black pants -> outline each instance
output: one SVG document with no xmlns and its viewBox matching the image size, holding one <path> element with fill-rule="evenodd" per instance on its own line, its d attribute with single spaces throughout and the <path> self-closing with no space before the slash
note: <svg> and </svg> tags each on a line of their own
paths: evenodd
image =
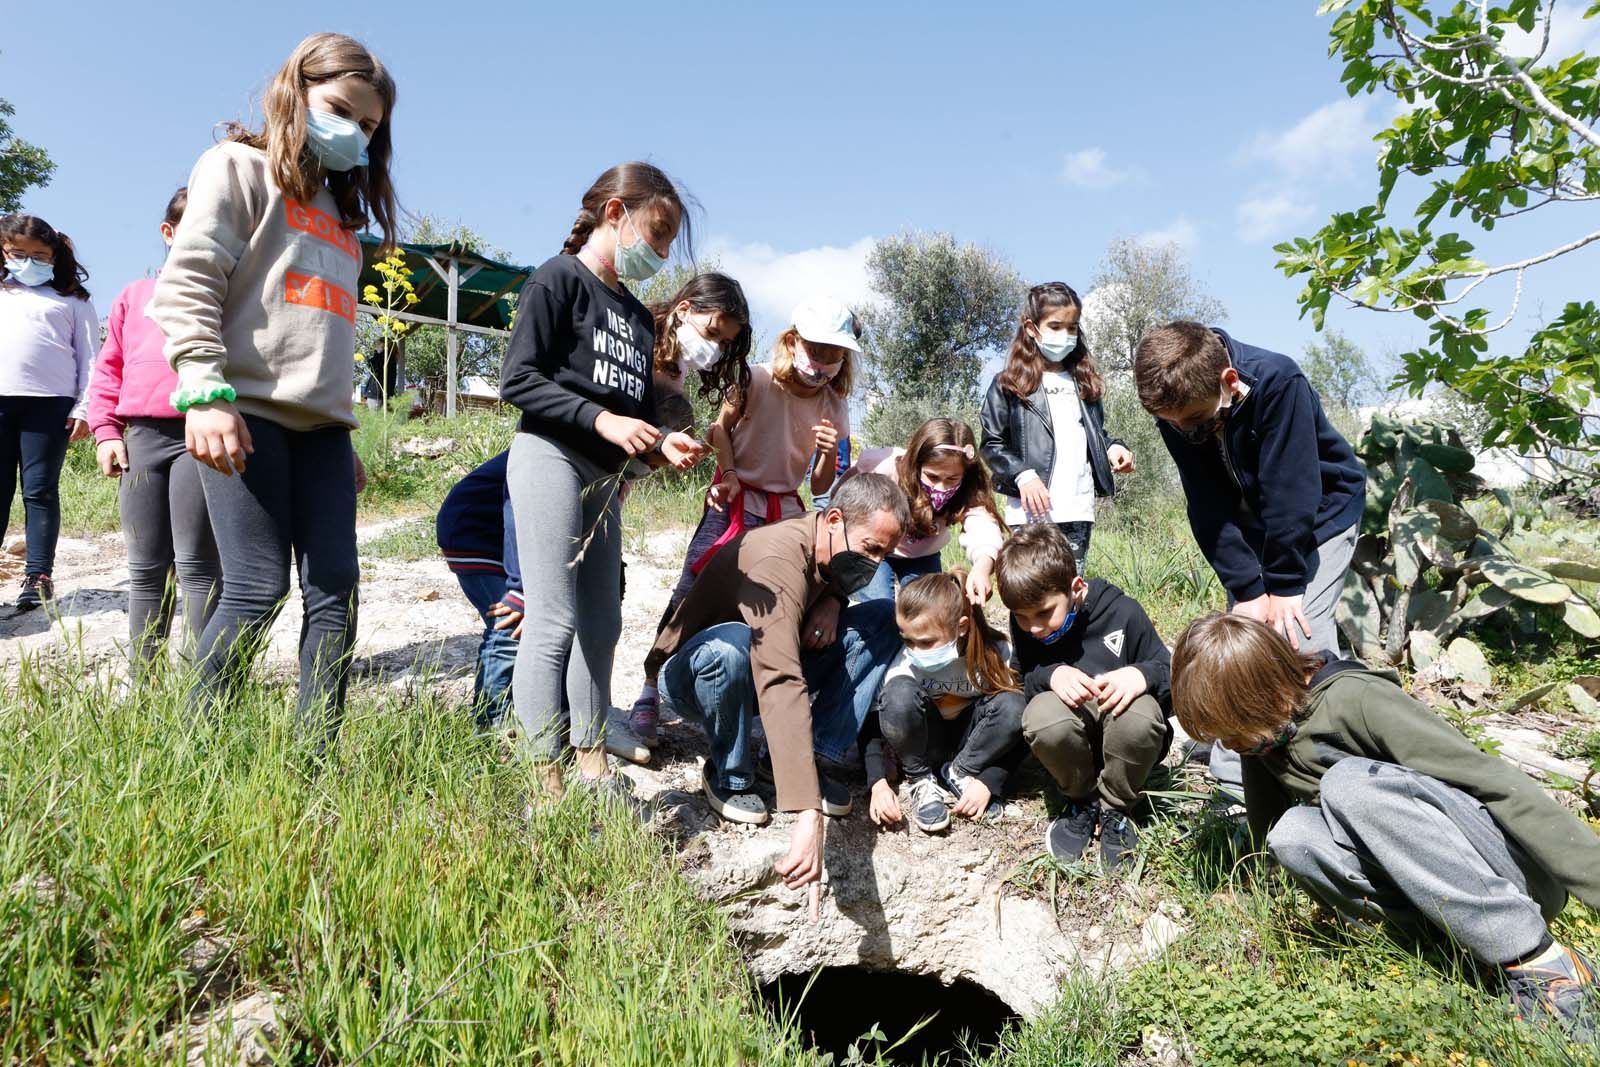
<svg viewBox="0 0 1600 1067">
<path fill-rule="evenodd" d="M 907 779 L 925 776 L 949 757 L 958 773 L 982 778 L 996 794 L 1005 777 L 1003 770 L 997 781 L 990 772 L 1015 762 L 1006 758 L 1014 754 L 1022 742 L 1022 718 L 1025 705 L 1021 692 L 1002 692 L 978 698 L 954 719 L 946 719 L 916 680 L 901 676 L 887 681 L 879 694 L 878 713 L 881 732 L 897 753 Z"/>
<path fill-rule="evenodd" d="M 53 566 L 60 528 L 59 479 L 70 436 L 66 423 L 75 401 L 70 397 L 0 396 L 0 538 L 4 537 L 20 472 L 24 506 L 27 548 L 26 575 L 50 574 Z"/>
<path fill-rule="evenodd" d="M 219 702 L 250 668 L 250 660 L 288 594 L 291 561 L 297 568 L 303 604 L 299 659 L 299 711 L 302 730 L 335 729 L 343 709 L 355 630 L 359 573 L 355 532 L 356 498 L 350 431 L 342 426 L 295 432 L 267 419 L 245 415 L 254 448 L 242 475 L 230 476 L 204 467 L 202 482 L 223 570 L 223 593 L 199 643 L 202 651 L 195 703 L 203 707 Z"/>
</svg>

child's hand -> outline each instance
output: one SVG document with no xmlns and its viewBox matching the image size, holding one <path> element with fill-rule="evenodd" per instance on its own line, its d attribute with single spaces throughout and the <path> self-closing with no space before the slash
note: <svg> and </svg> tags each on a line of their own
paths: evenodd
<svg viewBox="0 0 1600 1067">
<path fill-rule="evenodd" d="M 984 606 L 990 597 L 992 588 L 990 576 L 975 569 L 967 576 L 966 587 L 966 592 L 971 603 L 979 607 Z"/>
<path fill-rule="evenodd" d="M 1046 519 L 1050 516 L 1052 504 L 1049 492 L 1042 478 L 1034 478 L 1019 488 L 1019 496 L 1025 513 L 1030 517 Z"/>
<path fill-rule="evenodd" d="M 830 457 L 834 455 L 838 442 L 838 433 L 831 420 L 823 418 L 818 425 L 813 427 L 815 449 L 825 457 Z"/>
<path fill-rule="evenodd" d="M 1127 666 L 1109 672 L 1096 678 L 1098 703 L 1103 715 L 1118 716 L 1137 698 L 1147 692 L 1148 684 L 1142 672 L 1137 667 Z"/>
<path fill-rule="evenodd" d="M 961 796 L 951 809 L 954 814 L 973 819 L 979 818 L 985 813 L 992 798 L 992 793 L 988 786 L 977 778 L 968 778 L 968 783 Z"/>
<path fill-rule="evenodd" d="M 874 824 L 885 828 L 899 824 L 904 816 L 894 789 L 884 780 L 880 779 L 872 785 L 869 800 L 869 814 Z"/>
<path fill-rule="evenodd" d="M 1098 691 L 1098 683 L 1084 672 L 1070 665 L 1060 665 L 1050 675 L 1050 690 L 1069 707 L 1075 708 L 1095 698 Z"/>
<path fill-rule="evenodd" d="M 79 418 L 69 418 L 66 422 L 66 427 L 69 432 L 69 443 L 75 443 L 89 435 L 90 429 L 86 420 Z"/>
<path fill-rule="evenodd" d="M 684 432 L 674 432 L 667 435 L 661 445 L 661 453 L 671 466 L 679 470 L 686 470 L 694 466 L 705 454 L 706 446 Z"/>
<path fill-rule="evenodd" d="M 735 471 L 729 470 L 723 473 L 722 477 L 711 486 L 707 495 L 707 504 L 713 511 L 723 512 L 738 493 L 740 489 L 740 483 Z"/>
<path fill-rule="evenodd" d="M 1106 451 L 1111 470 L 1115 474 L 1124 474 L 1133 473 L 1135 469 L 1135 459 L 1133 453 L 1123 445 L 1113 445 Z"/>
<path fill-rule="evenodd" d="M 363 492 L 367 486 L 367 472 L 363 462 L 358 454 L 353 453 L 354 465 L 354 476 L 355 490 L 358 495 Z"/>
<path fill-rule="evenodd" d="M 128 469 L 129 464 L 124 441 L 119 438 L 100 442 L 97 446 L 96 451 L 97 461 L 100 469 L 105 476 L 113 478 L 120 477 L 122 473 Z"/>
<path fill-rule="evenodd" d="M 246 456 L 253 454 L 253 443 L 245 420 L 230 402 L 218 400 L 189 407 L 185 415 L 185 438 L 188 452 L 201 463 L 227 476 L 244 473 Z"/>
<path fill-rule="evenodd" d="M 595 419 L 593 428 L 603 439 L 622 449 L 630 456 L 637 456 L 654 448 L 661 435 L 657 428 L 646 421 L 619 415 L 603 410 Z"/>
<path fill-rule="evenodd" d="M 508 629 L 512 629 L 511 637 L 515 640 L 520 640 L 523 628 L 524 613 L 516 610 L 503 602 L 497 602 L 487 609 L 486 614 L 499 620 L 495 623 L 494 628 L 501 631 Z"/>
</svg>

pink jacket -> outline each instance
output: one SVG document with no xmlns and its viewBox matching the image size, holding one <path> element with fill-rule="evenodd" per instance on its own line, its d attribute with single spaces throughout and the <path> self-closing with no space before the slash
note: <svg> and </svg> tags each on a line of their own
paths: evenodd
<svg viewBox="0 0 1600 1067">
<path fill-rule="evenodd" d="M 177 376 L 163 356 L 165 338 L 159 326 L 144 313 L 157 280 L 148 278 L 132 282 L 118 295 L 109 312 L 106 337 L 96 361 L 89 390 L 88 421 L 97 443 L 122 438 L 125 420 L 132 417 L 181 418 L 168 400 L 177 385 Z"/>
</svg>

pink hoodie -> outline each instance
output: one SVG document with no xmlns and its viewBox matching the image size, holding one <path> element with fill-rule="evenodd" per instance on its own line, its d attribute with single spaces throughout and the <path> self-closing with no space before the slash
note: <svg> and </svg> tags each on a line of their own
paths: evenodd
<svg viewBox="0 0 1600 1067">
<path fill-rule="evenodd" d="M 180 418 L 180 414 L 170 405 L 169 396 L 177 388 L 177 377 L 163 355 L 165 339 L 161 328 L 144 313 L 157 281 L 153 277 L 132 282 L 118 295 L 109 312 L 106 337 L 93 371 L 89 394 L 88 421 L 97 443 L 121 438 L 127 417 Z"/>
</svg>

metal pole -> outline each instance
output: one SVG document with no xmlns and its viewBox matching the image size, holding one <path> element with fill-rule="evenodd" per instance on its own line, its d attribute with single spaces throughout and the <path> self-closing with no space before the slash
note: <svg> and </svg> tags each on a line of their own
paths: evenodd
<svg viewBox="0 0 1600 1067">
<path fill-rule="evenodd" d="M 452 418 L 456 415 L 457 386 L 457 325 L 459 280 L 458 261 L 452 256 L 448 263 L 447 324 L 447 379 L 446 416 Z"/>
</svg>

